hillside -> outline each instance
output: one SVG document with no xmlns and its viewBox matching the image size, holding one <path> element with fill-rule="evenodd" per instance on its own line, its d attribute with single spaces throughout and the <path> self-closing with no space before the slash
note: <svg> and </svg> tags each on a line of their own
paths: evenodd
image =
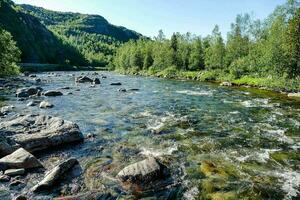
<svg viewBox="0 0 300 200">
<path fill-rule="evenodd" d="M 59 12 L 47 10 L 42 8 L 29 5 L 20 5 L 23 11 L 36 17 L 50 30 L 61 37 L 81 52 L 91 65 L 103 66 L 108 64 L 111 60 L 117 49 L 121 43 L 126 42 L 132 39 L 135 40 L 141 38 L 140 34 L 124 27 L 112 25 L 104 18 L 98 15 L 89 15 L 77 13 L 65 12 Z"/>
<path fill-rule="evenodd" d="M 81 65 L 86 63 L 84 57 L 73 47 L 64 42 L 57 37 L 42 24 L 40 22 L 37 18 L 31 15 L 25 13 L 21 11 L 19 7 L 15 5 L 12 1 L 8 0 L 0 0 L 0 27 L 3 28 L 11 33 L 22 53 L 21 58 L 22 62 L 33 63 L 59 63 L 59 64 L 67 62 L 72 64 L 76 64 Z"/>
</svg>

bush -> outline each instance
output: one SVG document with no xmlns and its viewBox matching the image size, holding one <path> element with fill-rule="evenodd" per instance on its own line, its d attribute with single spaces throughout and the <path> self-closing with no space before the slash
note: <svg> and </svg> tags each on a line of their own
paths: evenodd
<svg viewBox="0 0 300 200">
<path fill-rule="evenodd" d="M 10 33 L 0 28 L 0 76 L 1 77 L 12 75 L 19 73 L 19 68 L 16 63 L 19 61 L 20 57 L 20 50 L 17 48 L 15 40 L 14 42 Z"/>
</svg>

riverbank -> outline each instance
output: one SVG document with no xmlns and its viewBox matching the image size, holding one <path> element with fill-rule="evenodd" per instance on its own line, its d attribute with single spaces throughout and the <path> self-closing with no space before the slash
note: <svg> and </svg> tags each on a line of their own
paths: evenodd
<svg viewBox="0 0 300 200">
<path fill-rule="evenodd" d="M 106 71 L 109 70 L 105 67 L 84 66 L 76 66 L 61 64 L 52 64 L 34 63 L 21 63 L 19 64 L 20 68 L 20 71 L 23 72 L 40 72 L 59 71 Z"/>
<path fill-rule="evenodd" d="M 121 70 L 117 70 L 115 71 L 122 74 L 131 75 L 150 76 L 162 78 L 173 79 L 188 80 L 192 80 L 204 82 L 210 82 L 220 84 L 224 86 L 245 87 L 249 87 L 256 88 L 264 90 L 268 90 L 285 94 L 289 95 L 290 94 L 296 94 L 294 96 L 300 96 L 300 79 L 288 79 L 281 77 L 273 77 L 271 76 L 267 77 L 263 77 L 245 76 L 239 79 L 235 79 L 231 76 L 219 71 L 179 71 L 168 68 L 163 71 L 159 71 L 143 70 L 139 71 L 133 70 L 132 71 L 128 70 L 127 71 Z"/>
</svg>

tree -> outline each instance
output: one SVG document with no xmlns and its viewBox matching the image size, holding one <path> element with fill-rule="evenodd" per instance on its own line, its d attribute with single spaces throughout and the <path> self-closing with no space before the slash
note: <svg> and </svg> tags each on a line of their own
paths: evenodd
<svg viewBox="0 0 300 200">
<path fill-rule="evenodd" d="M 204 51 L 201 38 L 199 37 L 200 38 L 196 38 L 195 42 L 192 44 L 192 48 L 191 53 L 189 60 L 190 65 L 189 66 L 189 70 L 203 70 L 204 68 Z"/>
<path fill-rule="evenodd" d="M 170 46 L 172 51 L 172 64 L 177 68 L 181 67 L 179 66 L 178 53 L 178 39 L 176 34 L 174 33 L 171 38 Z"/>
<path fill-rule="evenodd" d="M 219 30 L 219 26 L 218 28 L 217 24 L 213 30 L 210 42 L 210 46 L 206 49 L 205 54 L 205 64 L 208 69 L 220 69 L 224 67 L 225 48 L 225 46 L 223 40 L 223 39 Z"/>
<path fill-rule="evenodd" d="M 232 62 L 241 58 L 248 55 L 249 51 L 249 39 L 246 33 L 244 32 L 247 32 L 247 26 L 249 26 L 249 15 L 245 15 L 248 16 L 245 21 L 240 15 L 239 15 L 236 20 L 236 23 L 231 25 L 231 32 L 228 33 L 226 49 L 226 53 L 225 62 L 226 66 L 230 66 Z"/>
<path fill-rule="evenodd" d="M 16 63 L 19 62 L 21 53 L 17 46 L 15 40 L 14 42 L 10 33 L 0 28 L 0 77 L 17 74 L 19 71 L 19 69 Z"/>
<path fill-rule="evenodd" d="M 290 77 L 295 77 L 300 75 L 300 7 L 297 12 L 293 18 L 288 22 L 288 24 L 287 28 L 285 32 L 284 43 L 285 56 L 287 57 L 288 63 L 287 68 L 288 66 L 287 71 Z"/>
</svg>

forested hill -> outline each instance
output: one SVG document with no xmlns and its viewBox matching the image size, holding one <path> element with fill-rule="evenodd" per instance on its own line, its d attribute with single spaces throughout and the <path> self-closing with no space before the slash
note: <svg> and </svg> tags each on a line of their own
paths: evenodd
<svg viewBox="0 0 300 200">
<path fill-rule="evenodd" d="M 90 15 L 77 13 L 65 12 L 59 12 L 47 10 L 42 8 L 29 5 L 23 5 L 20 5 L 24 10 L 38 18 L 43 23 L 47 26 L 51 26 L 51 28 L 57 28 L 64 29 L 70 32 L 74 31 L 74 30 L 92 34 L 99 34 L 109 36 L 119 41 L 127 42 L 132 39 L 138 39 L 142 36 L 136 32 L 120 26 L 116 26 L 111 24 L 103 17 L 99 15 Z"/>
<path fill-rule="evenodd" d="M 123 27 L 115 26 L 111 24 L 104 18 L 98 15 L 89 15 L 76 13 L 56 12 L 29 5 L 16 5 L 10 0 L 0 0 L 0 27 L 10 32 L 16 42 L 22 53 L 21 62 L 38 63 L 64 64 L 81 65 L 106 66 L 112 59 L 118 47 L 124 42 L 138 39 L 143 36 L 136 32 Z"/>
<path fill-rule="evenodd" d="M 19 5 L 22 7 L 23 11 L 36 17 L 51 31 L 61 37 L 70 44 L 78 49 L 88 62 L 90 65 L 97 66 L 105 66 L 111 62 L 112 58 L 120 44 L 127 41 L 139 39 L 142 35 L 136 32 L 123 27 L 110 24 L 106 19 L 98 15 L 91 15 L 76 13 L 51 11 L 42 8 L 29 5 Z"/>
<path fill-rule="evenodd" d="M 69 45 L 57 37 L 42 24 L 40 22 L 36 17 L 27 14 L 21 11 L 21 9 L 17 6 L 10 0 L 0 0 L 0 27 L 8 31 L 12 34 L 13 38 L 17 43 L 17 45 L 22 52 L 21 57 L 22 62 L 37 63 L 63 63 L 67 60 L 74 64 L 82 64 L 86 63 L 84 57 L 73 47 Z"/>
</svg>

